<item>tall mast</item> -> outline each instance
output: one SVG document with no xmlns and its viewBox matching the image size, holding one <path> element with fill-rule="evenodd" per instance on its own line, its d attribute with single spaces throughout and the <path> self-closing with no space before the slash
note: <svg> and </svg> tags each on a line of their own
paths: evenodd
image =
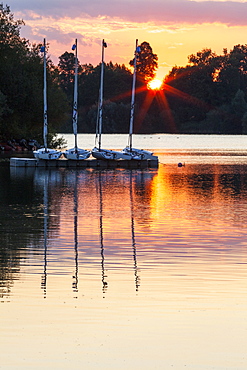
<svg viewBox="0 0 247 370">
<path fill-rule="evenodd" d="M 98 130 L 99 138 L 99 151 L 101 148 L 101 143 L 102 125 L 103 106 L 103 94 L 104 68 L 104 48 L 108 46 L 107 45 L 103 38 L 102 43 L 102 51 L 101 70 L 101 74 L 100 85 L 99 104 L 99 126 Z"/>
<path fill-rule="evenodd" d="M 138 39 L 136 39 L 136 44 L 134 58 L 134 69 L 133 74 L 132 89 L 131 108 L 130 120 L 129 135 L 129 145 L 130 151 L 132 148 L 132 143 L 133 127 L 134 117 L 135 99 L 135 95 L 136 77 L 136 69 L 137 53 L 139 52 L 138 43 Z"/>
<path fill-rule="evenodd" d="M 75 43 L 72 47 L 72 50 L 75 50 L 75 63 L 74 82 L 74 94 L 73 113 L 73 130 L 75 141 L 75 150 L 77 150 L 77 129 L 78 113 L 78 109 L 77 111 L 78 105 L 78 67 L 77 48 L 77 39 L 75 39 Z"/>
<path fill-rule="evenodd" d="M 47 151 L 47 139 L 48 129 L 47 110 L 47 87 L 46 68 L 46 41 L 44 38 L 44 45 L 42 49 L 41 49 L 44 53 L 43 57 L 44 65 L 44 85 L 43 90 L 44 108 L 44 118 L 43 135 L 45 151 Z"/>
</svg>

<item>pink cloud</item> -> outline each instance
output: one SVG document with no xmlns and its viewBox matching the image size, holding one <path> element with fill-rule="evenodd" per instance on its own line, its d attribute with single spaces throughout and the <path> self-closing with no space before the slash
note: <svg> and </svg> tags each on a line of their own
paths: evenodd
<svg viewBox="0 0 247 370">
<path fill-rule="evenodd" d="M 16 0 L 11 11 L 22 11 L 25 16 L 25 10 L 32 10 L 44 16 L 50 16 L 56 18 L 67 16 L 70 17 L 77 17 L 83 14 L 86 14 L 92 17 L 104 16 L 113 17 L 117 17 L 126 20 L 137 22 L 144 22 L 153 21 L 159 23 L 184 23 L 191 24 L 214 23 L 222 23 L 231 26 L 245 26 L 247 15 L 247 3 L 230 1 L 202 1 L 202 2 L 182 0 L 147 0 L 143 1 L 137 0 L 133 1 L 129 0 L 84 0 L 83 3 L 79 0 L 70 0 L 69 4 L 60 0 L 37 0 L 34 2 L 31 0 Z"/>
</svg>

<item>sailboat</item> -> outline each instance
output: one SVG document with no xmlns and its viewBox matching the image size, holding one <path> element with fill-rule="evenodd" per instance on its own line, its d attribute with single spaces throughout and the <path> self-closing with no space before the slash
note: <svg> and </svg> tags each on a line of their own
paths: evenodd
<svg viewBox="0 0 247 370">
<path fill-rule="evenodd" d="M 101 148 L 102 125 L 103 107 L 103 93 L 104 71 L 104 50 L 107 46 L 107 45 L 103 38 L 102 43 L 102 56 L 101 67 L 100 88 L 99 97 L 98 114 L 96 127 L 96 131 L 95 146 L 92 150 L 92 156 L 98 159 L 108 160 L 131 159 L 131 155 L 127 153 L 110 150 Z"/>
<path fill-rule="evenodd" d="M 77 47 L 77 40 L 76 38 L 75 43 L 72 47 L 72 50 L 75 51 L 75 64 L 74 85 L 74 96 L 73 111 L 73 115 L 72 119 L 73 123 L 73 130 L 75 142 L 75 144 L 74 148 L 66 150 L 67 151 L 63 152 L 64 156 L 68 159 L 73 160 L 82 160 L 86 159 L 91 155 L 90 151 L 83 149 L 78 148 L 77 143 L 77 128 L 78 112 L 77 108 L 78 104 L 77 102 L 78 98 L 78 68 Z"/>
<path fill-rule="evenodd" d="M 47 91 L 46 70 L 46 41 L 44 38 L 44 45 L 42 46 L 40 51 L 43 52 L 44 70 L 44 87 L 43 91 L 44 97 L 44 118 L 43 131 L 44 147 L 37 150 L 33 151 L 34 157 L 38 159 L 43 159 L 54 160 L 59 159 L 62 154 L 62 152 L 52 149 L 47 148 L 47 140 L 48 130 L 47 109 Z"/>
<path fill-rule="evenodd" d="M 136 44 L 134 56 L 134 66 L 133 77 L 132 86 L 131 107 L 130 121 L 129 132 L 128 145 L 127 147 L 123 149 L 122 153 L 123 153 L 131 155 L 131 159 L 136 160 L 158 160 L 158 157 L 153 155 L 154 154 L 150 151 L 141 149 L 136 149 L 132 147 L 132 141 L 134 122 L 135 97 L 136 75 L 136 64 L 139 51 L 140 53 L 140 48 L 138 45 L 138 41 L 136 38 Z"/>
</svg>

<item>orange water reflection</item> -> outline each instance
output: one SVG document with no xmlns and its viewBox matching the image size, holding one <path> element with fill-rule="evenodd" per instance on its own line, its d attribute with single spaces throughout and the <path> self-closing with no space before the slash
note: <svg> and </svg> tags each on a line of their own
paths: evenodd
<svg viewBox="0 0 247 370">
<path fill-rule="evenodd" d="M 0 228 L 2 235 L 0 273 L 1 315 L 4 319 L 1 325 L 2 364 L 7 364 L 13 368 L 42 368 L 46 367 L 65 369 L 71 367 L 93 369 L 119 368 L 124 369 L 177 368 L 214 368 L 244 369 L 247 364 L 245 357 L 247 295 L 246 243 L 247 165 L 193 164 L 180 168 L 174 165 L 160 165 L 158 170 L 129 171 L 123 170 L 98 171 L 94 170 L 54 170 L 14 171 L 6 184 L 7 204 L 1 201 L 2 210 Z M 12 349 L 17 355 L 11 357 Z"/>
<path fill-rule="evenodd" d="M 129 244 L 130 232 L 130 211 L 132 206 L 136 227 L 135 233 L 140 233 L 139 240 L 144 249 L 148 246 L 149 250 L 159 251 L 161 247 L 166 248 L 171 243 L 173 248 L 181 244 L 185 247 L 193 248 L 195 242 L 197 247 L 201 246 L 210 247 L 214 249 L 223 249 L 227 247 L 225 240 L 229 241 L 234 227 L 240 227 L 245 220 L 246 209 L 245 194 L 241 191 L 245 189 L 245 175 L 240 173 L 232 174 L 231 169 L 213 165 L 199 168 L 199 172 L 189 166 L 181 169 L 165 166 L 160 169 L 158 173 L 154 172 L 117 173 L 111 172 L 92 174 L 93 180 L 89 189 L 87 181 L 77 194 L 82 194 L 78 205 L 82 207 L 79 214 L 83 214 L 90 223 L 85 230 L 85 217 L 81 230 L 84 239 L 99 233 L 99 213 L 101 213 L 104 230 L 104 238 L 107 242 L 108 251 L 111 255 L 124 254 L 125 246 Z M 241 210 L 236 209 L 236 202 L 239 202 L 241 196 Z M 61 222 L 61 229 L 66 229 Z M 163 245 L 164 236 L 167 242 Z M 206 243 L 201 239 L 207 238 Z M 200 239 L 195 238 L 196 233 Z M 66 209 L 61 211 L 66 214 Z M 210 240 L 213 232 L 213 240 Z"/>
<path fill-rule="evenodd" d="M 206 263 L 214 256 L 218 261 L 231 258 L 245 263 L 245 228 L 247 204 L 246 199 L 246 165 L 228 166 L 209 164 L 205 165 L 190 165 L 180 168 L 173 165 L 160 166 L 158 170 L 133 171 L 121 170 L 104 171 L 100 172 L 95 170 L 69 171 L 65 169 L 51 171 L 36 169 L 29 175 L 25 169 L 16 170 L 12 175 L 13 182 L 19 177 L 24 182 L 31 177 L 34 190 L 43 204 L 37 203 L 35 212 L 40 220 L 38 238 L 33 236 L 33 247 L 26 245 L 26 248 L 36 248 L 36 257 L 44 263 L 41 286 L 46 294 L 48 266 L 50 276 L 69 273 L 67 266 L 74 264 L 73 279 L 74 292 L 78 294 L 78 272 L 81 264 L 94 271 L 101 265 L 102 289 L 105 294 L 108 287 L 106 270 L 111 271 L 129 269 L 131 264 L 134 271 L 137 291 L 140 284 L 140 275 L 137 271 L 137 260 L 143 269 L 175 262 L 184 263 L 186 254 L 192 264 L 193 259 L 200 263 Z M 9 271 L 3 264 L 2 277 L 6 283 L 4 289 L 9 292 L 11 279 L 7 279 Z M 22 216 L 26 225 L 34 221 L 27 211 Z M 24 246 L 20 252 L 26 254 Z M 13 271 L 18 271 L 19 265 Z"/>
</svg>

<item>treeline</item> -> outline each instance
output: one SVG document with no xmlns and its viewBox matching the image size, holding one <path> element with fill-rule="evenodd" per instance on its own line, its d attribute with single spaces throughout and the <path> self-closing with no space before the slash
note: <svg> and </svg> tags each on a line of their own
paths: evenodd
<svg viewBox="0 0 247 370">
<path fill-rule="evenodd" d="M 135 118 L 135 133 L 202 133 L 247 134 L 247 82 L 246 78 L 247 68 L 247 45 L 236 45 L 229 53 L 225 48 L 222 55 L 218 56 L 209 49 L 205 49 L 188 57 L 188 65 L 184 67 L 174 67 L 164 80 L 162 89 L 155 91 L 147 89 L 149 81 L 154 77 L 158 64 L 158 57 L 147 42 L 142 42 L 137 61 L 137 76 Z M 19 36 L 23 20 L 15 20 L 9 6 L 0 5 L 0 140 L 7 140 L 13 138 L 32 138 L 42 142 L 43 109 L 43 62 L 40 50 L 41 45 L 32 44 L 27 40 Z M 48 116 L 50 139 L 54 138 L 55 132 L 72 132 L 72 114 L 74 67 L 74 54 L 67 51 L 59 57 L 59 62 L 56 67 L 48 57 L 47 67 Z M 104 92 L 103 133 L 127 133 L 129 125 L 132 78 L 132 71 L 128 67 L 110 62 L 105 65 Z M 100 64 L 95 67 L 90 64 L 79 64 L 78 132 L 95 133 L 100 77 Z M 132 59 L 129 66 L 133 65 Z"/>
<path fill-rule="evenodd" d="M 20 20 L 15 21 L 8 5 L 5 7 L 0 3 L 0 134 L 1 140 L 28 138 L 38 139 L 42 143 L 43 107 L 43 64 L 42 57 L 40 53 L 40 45 L 31 45 L 28 40 L 20 37 L 20 28 L 24 23 Z M 48 88 L 49 109 L 50 127 L 50 139 L 63 121 L 69 107 L 67 101 L 66 96 L 62 91 L 59 85 L 59 78 L 57 69 L 49 59 L 47 72 Z"/>
<path fill-rule="evenodd" d="M 247 134 L 247 45 L 236 45 L 229 52 L 225 48 L 222 55 L 218 56 L 209 49 L 205 49 L 188 57 L 188 65 L 184 67 L 174 67 L 165 80 L 165 93 L 168 92 L 169 107 L 171 108 L 176 128 L 181 133 L 204 133 L 227 134 Z"/>
</svg>

